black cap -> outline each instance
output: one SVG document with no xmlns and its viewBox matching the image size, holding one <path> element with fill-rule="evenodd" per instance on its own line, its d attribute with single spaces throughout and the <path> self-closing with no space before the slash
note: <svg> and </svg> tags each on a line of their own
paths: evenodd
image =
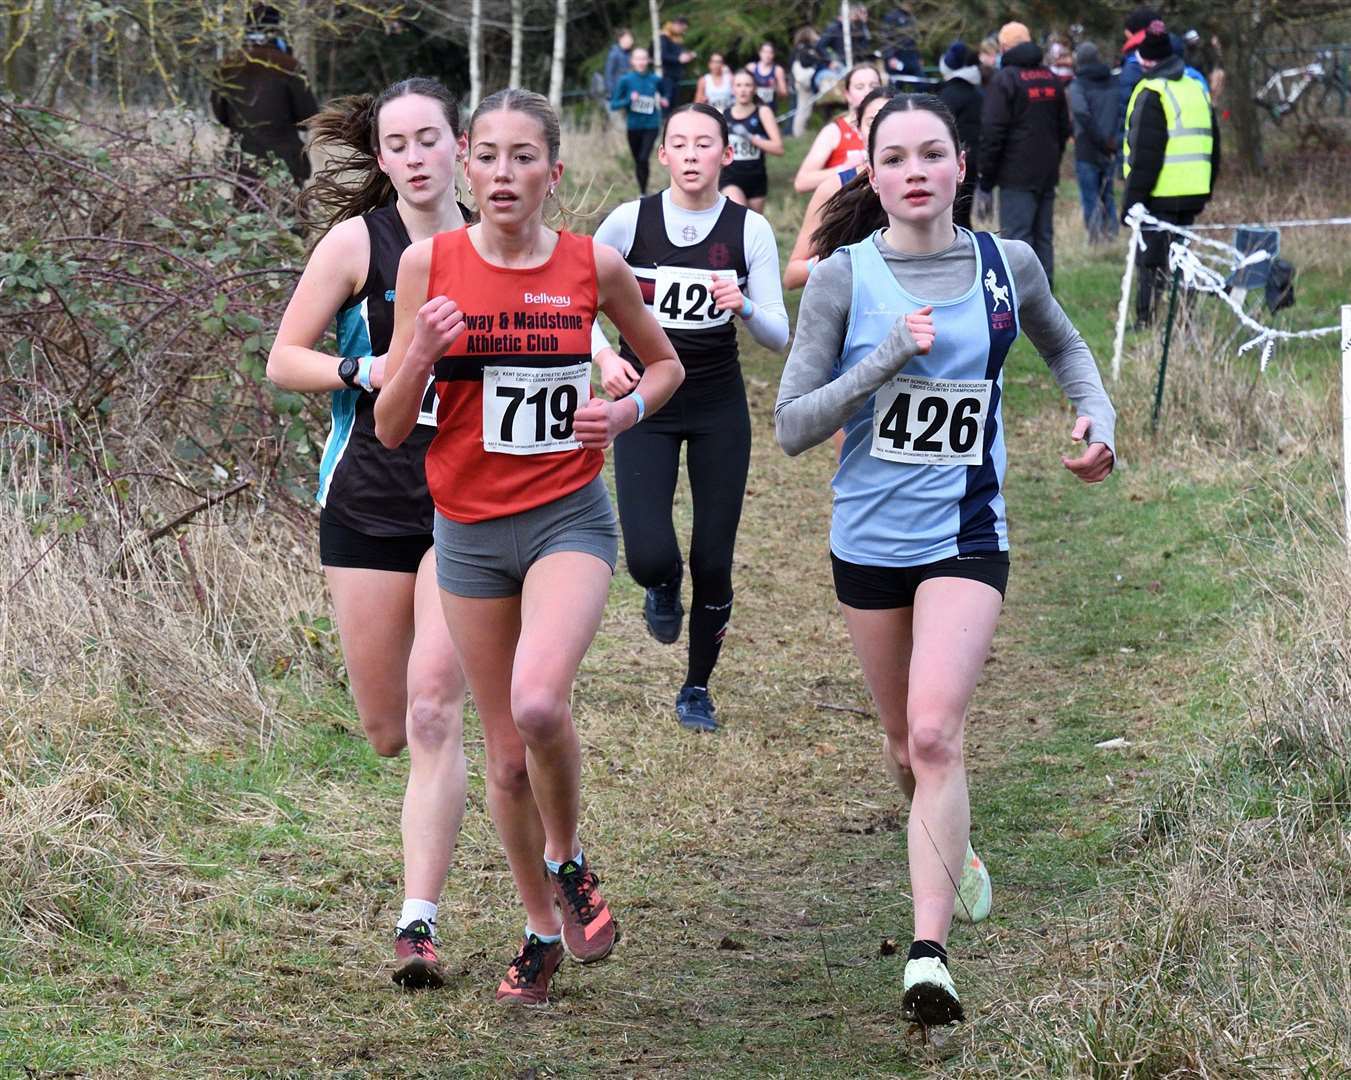
<svg viewBox="0 0 1351 1080">
<path fill-rule="evenodd" d="M 1138 54 L 1141 59 L 1156 62 L 1164 60 L 1174 55 L 1174 48 L 1172 40 L 1162 20 L 1156 19 L 1147 26 L 1145 35 L 1138 49 Z"/>
</svg>

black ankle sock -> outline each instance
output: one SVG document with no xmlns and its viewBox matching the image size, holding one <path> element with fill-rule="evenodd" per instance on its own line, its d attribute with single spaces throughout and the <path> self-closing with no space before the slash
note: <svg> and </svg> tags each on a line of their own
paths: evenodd
<svg viewBox="0 0 1351 1080">
<path fill-rule="evenodd" d="M 930 957 L 934 957 L 940 960 L 946 968 L 948 961 L 947 950 L 943 945 L 931 940 L 914 940 L 910 946 L 908 960 Z"/>
<path fill-rule="evenodd" d="M 703 597 L 698 596 L 693 600 L 689 624 L 688 653 L 689 657 L 685 685 L 690 685 L 707 687 L 720 654 L 724 638 L 730 622 L 732 603 L 731 597 L 724 603 L 710 604 L 703 602 Z"/>
</svg>

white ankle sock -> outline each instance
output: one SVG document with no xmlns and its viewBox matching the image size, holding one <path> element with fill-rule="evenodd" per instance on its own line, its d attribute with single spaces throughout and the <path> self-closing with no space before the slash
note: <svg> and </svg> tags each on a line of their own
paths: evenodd
<svg viewBox="0 0 1351 1080">
<path fill-rule="evenodd" d="M 397 930 L 401 931 L 417 920 L 424 920 L 434 931 L 436 924 L 438 905 L 433 902 L 417 899 L 405 898 L 397 926 Z"/>
<path fill-rule="evenodd" d="M 541 934 L 535 931 L 527 924 L 525 928 L 525 935 L 528 939 L 532 934 L 542 942 L 548 944 L 561 940 L 561 933 L 549 935 Z"/>
</svg>

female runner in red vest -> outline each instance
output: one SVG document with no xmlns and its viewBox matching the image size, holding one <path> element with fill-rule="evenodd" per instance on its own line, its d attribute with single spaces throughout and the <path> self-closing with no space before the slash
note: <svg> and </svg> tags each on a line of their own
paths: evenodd
<svg viewBox="0 0 1351 1080">
<path fill-rule="evenodd" d="M 861 102 L 868 93 L 881 85 L 881 77 L 876 68 L 869 64 L 857 64 L 846 73 L 843 82 L 846 110 L 822 127 L 800 165 L 794 180 L 794 189 L 800 193 L 811 194 L 840 167 L 861 164 L 867 160 L 866 144 L 853 122 L 853 117 Z"/>
<path fill-rule="evenodd" d="M 391 447 L 412 431 L 428 375 L 436 373 L 438 428 L 425 467 L 437 513 L 433 528 L 443 609 L 483 725 L 486 746 L 488 803 L 526 911 L 525 940 L 496 992 L 502 1003 L 542 1004 L 565 949 L 583 963 L 605 958 L 618 932 L 578 838 L 580 748 L 569 705 L 576 671 L 600 623 L 617 555 L 618 530 L 602 478 L 603 447 L 667 401 L 683 379 L 683 369 L 666 335 L 645 307 L 634 276 L 618 253 L 585 237 L 546 227 L 542 213 L 563 173 L 558 119 L 542 95 L 509 88 L 484 99 L 471 118 L 466 173 L 479 208 L 480 224 L 412 245 L 401 259 L 386 383 L 376 410 L 377 435 Z M 616 403 L 590 395 L 590 334 L 598 309 L 604 309 L 639 354 L 645 369 L 635 391 Z"/>
</svg>

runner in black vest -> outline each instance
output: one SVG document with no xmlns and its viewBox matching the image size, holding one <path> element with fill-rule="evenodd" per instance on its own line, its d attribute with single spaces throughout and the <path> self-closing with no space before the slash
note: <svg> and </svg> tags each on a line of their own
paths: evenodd
<svg viewBox="0 0 1351 1080">
<path fill-rule="evenodd" d="M 617 208 L 596 231 L 596 239 L 617 248 L 632 267 L 644 297 L 674 345 L 687 373 L 684 383 L 661 413 L 624 433 L 615 442 L 616 484 L 628 571 L 647 591 L 644 612 L 652 636 L 668 644 L 678 640 L 683 616 L 680 595 L 683 563 L 671 516 L 681 448 L 684 443 L 695 515 L 689 559 L 693 584 L 688 673 L 675 705 L 679 722 L 694 730 L 714 730 L 718 721 L 707 687 L 729 622 L 733 595 L 730 569 L 750 458 L 750 419 L 739 361 L 735 318 L 740 317 L 758 343 L 781 352 L 788 342 L 788 321 L 779 285 L 777 246 L 766 219 L 717 194 L 718 170 L 731 159 L 725 119 L 708 105 L 696 104 L 677 108 L 668 120 L 658 154 L 672 178 L 670 189 Z M 618 397 L 633 388 L 640 366 L 625 342 L 616 355 L 597 328 L 594 350 L 606 392 Z"/>
<path fill-rule="evenodd" d="M 431 405 L 415 436 L 396 451 L 386 450 L 374 436 L 373 410 L 393 329 L 394 290 L 400 258 L 412 239 L 463 226 L 465 211 L 455 201 L 458 107 L 446 88 L 431 79 L 410 79 L 390 87 L 373 101 L 368 95 L 334 102 L 311 122 L 316 140 L 337 145 L 339 163 L 307 190 L 306 202 L 319 206 L 331 227 L 316 246 L 284 315 L 268 363 L 268 376 L 292 392 L 331 392 L 333 424 L 320 464 L 320 555 L 332 598 L 351 689 L 366 735 L 378 755 L 393 756 L 408 746 L 410 766 L 402 817 L 406 897 L 396 929 L 394 980 L 407 988 L 442 985 L 443 977 L 435 951 L 436 912 L 465 806 L 466 777 L 461 728 L 464 681 L 439 605 L 431 538 L 432 510 L 422 460 L 436 429 Z M 336 316 L 339 356 L 315 349 Z"/>
<path fill-rule="evenodd" d="M 764 154 L 782 156 L 784 152 L 782 140 L 772 109 L 757 99 L 754 79 L 748 70 L 736 73 L 733 84 L 735 101 L 726 114 L 732 157 L 723 168 L 718 183 L 719 190 L 731 201 L 745 205 L 758 212 L 763 210 L 768 188 Z"/>
</svg>

